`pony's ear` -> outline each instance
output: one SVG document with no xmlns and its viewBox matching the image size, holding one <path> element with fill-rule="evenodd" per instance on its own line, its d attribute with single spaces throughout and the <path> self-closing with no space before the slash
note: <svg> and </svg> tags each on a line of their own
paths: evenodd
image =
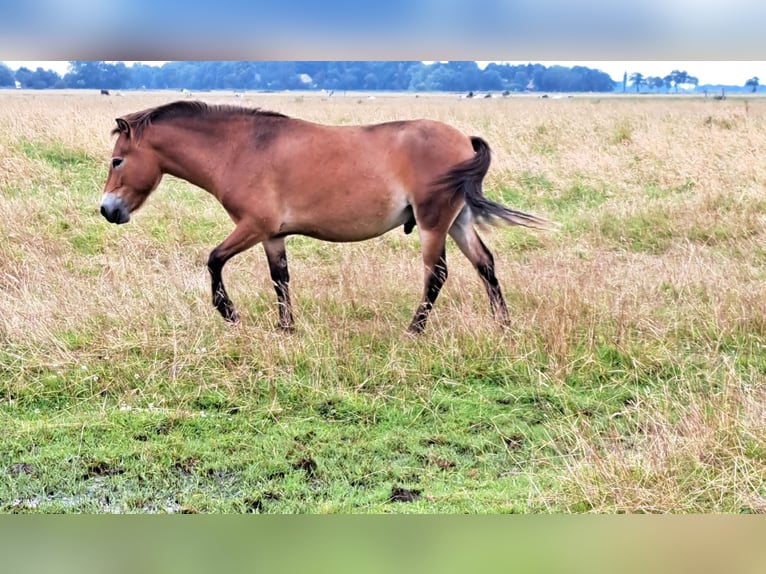
<svg viewBox="0 0 766 574">
<path fill-rule="evenodd" d="M 117 127 L 115 131 L 117 133 L 122 133 L 129 137 L 130 135 L 130 127 L 128 123 L 125 119 L 121 118 L 116 118 Z"/>
</svg>

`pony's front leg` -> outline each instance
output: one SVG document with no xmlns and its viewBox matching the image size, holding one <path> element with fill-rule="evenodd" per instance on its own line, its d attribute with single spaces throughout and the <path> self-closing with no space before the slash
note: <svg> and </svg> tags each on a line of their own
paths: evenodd
<svg viewBox="0 0 766 574">
<path fill-rule="evenodd" d="M 234 324 L 239 323 L 239 315 L 228 295 L 225 289 L 222 279 L 221 271 L 223 264 L 211 257 L 208 261 L 208 267 L 211 277 L 212 301 L 213 305 L 227 322 Z"/>
<path fill-rule="evenodd" d="M 212 301 L 213 305 L 227 322 L 235 324 L 239 321 L 239 316 L 233 304 L 226 291 L 222 277 L 222 270 L 225 263 L 235 255 L 253 246 L 261 240 L 260 234 L 254 231 L 252 227 L 241 221 L 228 237 L 210 253 L 207 265 L 211 280 Z"/>
</svg>

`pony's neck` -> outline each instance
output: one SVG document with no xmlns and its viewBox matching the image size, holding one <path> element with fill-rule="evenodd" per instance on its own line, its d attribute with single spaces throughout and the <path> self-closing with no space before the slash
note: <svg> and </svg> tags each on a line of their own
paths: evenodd
<svg viewBox="0 0 766 574">
<path fill-rule="evenodd" d="M 160 165 L 162 172 L 184 180 L 211 193 L 217 197 L 223 183 L 222 179 L 225 174 L 225 165 L 222 148 L 228 148 L 231 144 L 228 137 L 229 131 L 220 129 L 220 123 L 217 129 L 211 124 L 195 121 L 187 121 L 182 124 L 165 124 L 153 134 L 151 143 L 160 156 Z"/>
</svg>

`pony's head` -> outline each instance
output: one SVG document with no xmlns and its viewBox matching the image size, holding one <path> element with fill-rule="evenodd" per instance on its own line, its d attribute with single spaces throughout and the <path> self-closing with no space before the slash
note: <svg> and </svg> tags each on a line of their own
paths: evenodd
<svg viewBox="0 0 766 574">
<path fill-rule="evenodd" d="M 108 177 L 103 191 L 100 212 L 109 222 L 119 224 L 129 222 L 131 213 L 140 207 L 152 191 L 159 185 L 162 175 L 157 155 L 150 145 L 144 145 L 140 134 L 141 125 L 137 133 L 136 126 L 129 116 L 115 119 L 117 124 L 112 133 L 118 136 L 110 159 Z"/>
</svg>

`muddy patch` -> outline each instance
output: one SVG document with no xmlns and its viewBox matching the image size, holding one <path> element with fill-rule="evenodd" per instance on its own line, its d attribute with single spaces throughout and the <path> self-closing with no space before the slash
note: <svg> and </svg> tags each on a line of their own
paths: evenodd
<svg viewBox="0 0 766 574">
<path fill-rule="evenodd" d="M 421 496 L 422 490 L 418 489 L 408 489 L 400 487 L 392 487 L 388 502 L 413 502 L 418 500 Z"/>
</svg>

